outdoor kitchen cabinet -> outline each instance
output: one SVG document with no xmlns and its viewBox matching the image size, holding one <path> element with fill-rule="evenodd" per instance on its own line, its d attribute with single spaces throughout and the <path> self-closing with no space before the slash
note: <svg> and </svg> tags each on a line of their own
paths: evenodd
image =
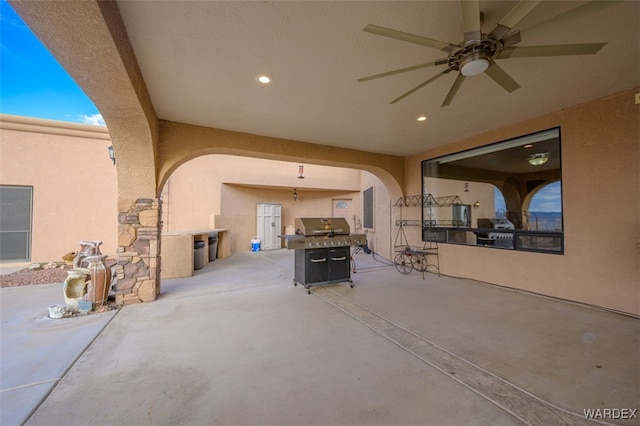
<svg viewBox="0 0 640 426">
<path fill-rule="evenodd" d="M 353 286 L 350 276 L 350 249 L 347 245 L 346 247 L 326 248 L 322 248 L 303 250 L 295 250 L 294 257 L 295 270 L 294 279 L 294 285 L 301 284 L 310 291 L 310 287 L 314 286 L 348 281 Z"/>
</svg>

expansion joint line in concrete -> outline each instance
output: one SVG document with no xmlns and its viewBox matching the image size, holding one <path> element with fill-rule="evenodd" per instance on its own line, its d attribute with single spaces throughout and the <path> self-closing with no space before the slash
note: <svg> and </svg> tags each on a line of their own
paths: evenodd
<svg viewBox="0 0 640 426">
<path fill-rule="evenodd" d="M 87 351 L 95 342 L 106 328 L 114 319 L 120 312 L 124 307 L 119 308 L 96 334 L 93 338 L 87 345 L 70 364 L 63 373 L 60 378 L 53 379 L 46 382 L 54 382 L 53 385 L 43 397 L 36 405 L 32 411 L 28 414 L 25 420 L 22 424 L 27 424 L 28 422 L 40 408 L 46 400 L 78 361 Z"/>
<path fill-rule="evenodd" d="M 276 261 L 268 256 L 264 255 L 264 251 L 262 252 L 257 252 L 260 254 L 254 257 L 260 260 L 265 266 L 270 268 L 274 270 L 275 272 L 279 274 L 282 279 L 286 279 L 293 278 L 290 268 L 285 268 Z"/>
<path fill-rule="evenodd" d="M 577 425 L 610 424 L 599 421 L 588 420 L 577 414 L 552 404 L 509 382 L 430 341 L 426 338 L 409 330 L 358 304 L 345 298 L 327 287 L 322 286 L 314 290 L 314 294 L 401 348 L 460 384 L 504 410 L 525 424 L 529 425 L 550 424 Z"/>
</svg>

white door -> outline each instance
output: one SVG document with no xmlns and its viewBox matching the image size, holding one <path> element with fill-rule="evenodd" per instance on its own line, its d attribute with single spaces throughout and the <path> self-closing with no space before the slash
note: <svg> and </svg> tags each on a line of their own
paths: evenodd
<svg viewBox="0 0 640 426">
<path fill-rule="evenodd" d="M 257 204 L 257 235 L 261 242 L 261 250 L 268 250 L 280 248 L 280 240 L 278 236 L 281 232 L 281 204 L 265 204 Z"/>
</svg>

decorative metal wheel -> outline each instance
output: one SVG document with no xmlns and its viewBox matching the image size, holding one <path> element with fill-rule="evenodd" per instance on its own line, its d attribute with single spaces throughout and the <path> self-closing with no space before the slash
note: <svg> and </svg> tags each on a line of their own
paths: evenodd
<svg viewBox="0 0 640 426">
<path fill-rule="evenodd" d="M 394 266 L 400 273 L 405 274 L 409 274 L 413 268 L 412 264 L 412 260 L 410 255 L 403 253 L 398 253 L 394 259 Z"/>
<path fill-rule="evenodd" d="M 414 257 L 413 255 L 412 266 L 416 271 L 422 272 L 426 271 L 429 265 L 428 266 L 427 256 L 421 255 L 415 255 Z"/>
</svg>

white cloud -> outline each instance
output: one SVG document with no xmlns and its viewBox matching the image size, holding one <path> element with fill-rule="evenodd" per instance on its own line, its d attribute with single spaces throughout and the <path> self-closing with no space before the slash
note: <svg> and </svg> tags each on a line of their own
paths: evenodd
<svg viewBox="0 0 640 426">
<path fill-rule="evenodd" d="M 92 115 L 81 115 L 80 121 L 85 124 L 88 124 L 98 126 L 106 126 L 106 124 L 101 114 L 94 114 Z"/>
</svg>

